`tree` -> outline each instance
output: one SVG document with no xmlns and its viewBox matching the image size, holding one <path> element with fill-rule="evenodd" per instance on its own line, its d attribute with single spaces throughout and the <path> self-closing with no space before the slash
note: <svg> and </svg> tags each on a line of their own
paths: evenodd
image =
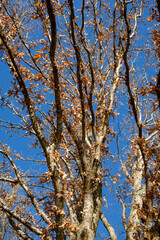
<svg viewBox="0 0 160 240">
<path fill-rule="evenodd" d="M 7 217 L 9 225 L 21 239 L 51 239 L 90 240 L 95 239 L 99 220 L 103 224 L 110 239 L 115 240 L 120 238 L 113 226 L 109 223 L 103 196 L 110 191 L 117 196 L 122 208 L 122 221 L 127 240 L 146 239 L 160 239 L 158 228 L 160 219 L 158 211 L 159 203 L 159 175 L 160 171 L 159 158 L 159 133 L 160 127 L 158 103 L 155 93 L 156 82 L 155 73 L 157 66 L 155 56 L 155 46 L 151 44 L 151 37 L 147 35 L 147 31 L 154 27 L 154 22 L 149 15 L 149 4 L 155 8 L 154 2 L 117 0 L 111 1 L 92 0 L 73 1 L 29 0 L 24 2 L 1 0 L 1 17 L 0 28 L 1 50 L 3 54 L 3 60 L 9 67 L 13 79 L 1 92 L 1 106 L 7 115 L 7 119 L 1 118 L 1 132 L 5 136 L 1 142 L 1 175 L 0 180 L 3 184 L 0 199 L 0 211 Z M 108 207 L 108 211 L 112 212 L 112 208 Z M 105 196 L 108 202 L 110 196 Z M 12 193 L 16 188 L 16 194 Z"/>
<path fill-rule="evenodd" d="M 153 41 L 155 42 L 156 48 L 156 53 L 159 59 L 158 60 L 159 62 L 160 56 L 160 39 L 159 41 L 160 31 L 158 29 L 154 29 L 153 34 Z M 159 72 L 157 75 L 157 81 L 156 92 L 159 103 L 159 108 L 160 106 L 160 69 Z M 155 1 L 157 2 L 157 6 L 158 14 L 156 10 L 153 14 L 152 12 L 152 18 L 154 18 L 155 17 L 158 23 L 160 20 L 160 5 L 159 1 Z"/>
</svg>

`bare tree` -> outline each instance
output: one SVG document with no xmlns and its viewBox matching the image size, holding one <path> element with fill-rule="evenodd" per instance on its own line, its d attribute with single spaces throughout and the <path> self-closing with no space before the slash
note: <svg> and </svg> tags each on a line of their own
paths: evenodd
<svg viewBox="0 0 160 240">
<path fill-rule="evenodd" d="M 7 111 L 8 119 L 0 118 L 1 132 L 5 136 L 0 143 L 1 162 L 2 164 L 0 182 L 6 182 L 0 197 L 0 211 L 7 217 L 9 225 L 21 239 L 91 240 L 96 238 L 96 234 L 99 221 L 103 224 L 110 239 L 115 240 L 120 238 L 104 212 L 103 195 L 110 187 L 118 199 L 122 207 L 122 221 L 127 240 L 148 239 L 160 239 L 158 231 L 159 227 L 159 215 L 158 211 L 159 203 L 159 131 L 160 127 L 158 103 L 154 96 L 153 88 L 157 79 L 151 79 L 155 72 L 155 53 L 151 43 L 152 39 L 147 39 L 147 31 L 145 11 L 148 11 L 148 2 L 154 6 L 153 2 L 117 0 L 113 2 L 97 0 L 82 1 L 38 0 L 23 2 L 5 0 L 1 1 L 0 44 L 3 55 L 3 60 L 9 67 L 12 78 L 12 83 L 8 83 L 6 92 L 2 88 L 1 99 L 1 107 Z M 10 189 L 18 188 L 16 196 Z M 10 137 L 18 144 L 10 143 Z M 113 173 L 114 163 L 117 170 Z M 148 16 L 149 22 L 153 28 L 152 22 Z M 37 153 L 36 157 L 32 155 L 33 151 Z M 112 212 L 112 208 L 108 207 L 108 211 Z"/>
</svg>

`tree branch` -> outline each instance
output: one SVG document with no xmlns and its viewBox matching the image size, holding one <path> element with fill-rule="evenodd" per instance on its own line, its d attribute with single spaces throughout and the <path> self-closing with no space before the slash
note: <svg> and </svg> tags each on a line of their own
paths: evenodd
<svg viewBox="0 0 160 240">
<path fill-rule="evenodd" d="M 40 235 L 42 235 L 42 232 L 37 228 L 32 225 L 27 221 L 20 216 L 16 213 L 6 206 L 5 202 L 1 197 L 0 199 L 0 207 L 3 211 L 7 213 L 12 217 L 17 220 L 25 226 L 32 232 L 39 236 Z"/>
<path fill-rule="evenodd" d="M 58 70 L 55 59 L 56 48 L 57 36 L 56 20 L 54 10 L 52 5 L 51 0 L 46 0 L 46 4 L 49 17 L 51 26 L 51 34 L 50 51 L 49 50 L 51 65 L 51 69 L 53 73 L 54 79 L 53 78 L 55 90 L 54 88 L 55 94 L 56 109 L 57 115 L 57 128 L 54 141 L 55 143 L 55 148 L 59 143 L 61 139 L 62 129 L 62 109 L 61 105 L 60 86 L 60 82 L 59 77 Z"/>
<path fill-rule="evenodd" d="M 16 73 L 16 77 L 19 85 L 23 94 L 25 101 L 30 117 L 33 127 L 33 128 L 36 133 L 37 138 L 38 138 L 41 145 L 45 153 L 46 153 L 46 147 L 47 143 L 45 138 L 43 134 L 39 124 L 38 121 L 33 104 L 32 100 L 31 100 L 29 95 L 28 90 L 23 80 L 22 76 L 20 72 L 17 64 L 15 60 L 11 50 L 7 43 L 6 39 L 5 38 L 0 31 L 0 37 L 2 40 L 8 52 L 8 54 L 12 63 L 11 69 L 12 68 L 14 69 Z"/>
<path fill-rule="evenodd" d="M 113 228 L 109 223 L 102 212 L 101 211 L 100 217 L 102 222 L 104 226 L 107 230 L 110 236 L 111 240 L 117 240 L 117 237 Z"/>
<path fill-rule="evenodd" d="M 20 229 L 14 221 L 12 217 L 8 214 L 7 218 L 8 218 L 10 224 L 20 237 L 21 237 L 25 240 L 33 240 L 33 238 L 30 238 L 25 232 Z"/>
<path fill-rule="evenodd" d="M 19 173 L 19 172 L 13 160 L 9 155 L 5 149 L 4 147 L 2 144 L 3 149 L 4 148 L 3 152 L 1 149 L 0 152 L 1 153 L 6 157 L 7 157 L 7 158 L 11 164 L 14 170 L 17 177 L 17 179 L 19 183 L 25 191 L 30 199 L 33 205 L 38 213 L 47 224 L 51 224 L 51 220 L 49 218 L 44 212 L 41 208 L 38 202 L 35 197 L 31 191 L 25 184 Z"/>
<path fill-rule="evenodd" d="M 84 144 L 85 140 L 85 112 L 84 99 L 82 79 L 80 74 L 81 70 L 82 63 L 81 59 L 80 50 L 76 42 L 74 30 L 74 26 L 75 16 L 74 11 L 73 0 L 69 0 L 70 12 L 70 17 L 71 33 L 71 37 L 73 44 L 74 49 L 75 51 L 77 62 L 77 76 L 79 91 L 81 104 L 82 114 L 82 141 Z"/>
</svg>

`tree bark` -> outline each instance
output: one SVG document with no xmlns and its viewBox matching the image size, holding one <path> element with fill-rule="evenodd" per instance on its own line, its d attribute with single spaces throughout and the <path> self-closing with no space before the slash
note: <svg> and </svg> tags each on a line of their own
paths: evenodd
<svg viewBox="0 0 160 240">
<path fill-rule="evenodd" d="M 136 158 L 136 161 L 134 162 L 132 172 L 133 170 L 133 198 L 131 206 L 131 211 L 130 213 L 128 226 L 127 233 L 127 240 L 135 240 L 139 239 L 140 233 L 140 224 L 141 220 L 138 213 L 142 208 L 143 202 L 142 198 L 143 198 L 142 186 L 143 172 L 143 159 L 139 149 L 139 154 Z"/>
</svg>

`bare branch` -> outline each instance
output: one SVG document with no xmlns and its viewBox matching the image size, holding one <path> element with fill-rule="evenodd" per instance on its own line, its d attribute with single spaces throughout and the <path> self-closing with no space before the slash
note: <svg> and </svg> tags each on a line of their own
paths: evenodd
<svg viewBox="0 0 160 240">
<path fill-rule="evenodd" d="M 73 44 L 73 48 L 74 46 L 77 62 L 77 78 L 79 90 L 80 96 L 81 105 L 82 113 L 82 141 L 84 144 L 85 140 L 85 122 L 85 111 L 84 102 L 83 85 L 82 80 L 80 72 L 81 72 L 82 64 L 80 52 L 79 48 L 76 42 L 74 24 L 75 18 L 73 2 L 72 0 L 69 0 L 70 12 L 70 16 L 71 32 L 71 36 Z"/>
<path fill-rule="evenodd" d="M 105 217 L 103 213 L 101 211 L 100 217 L 102 221 L 103 224 L 107 230 L 110 236 L 111 240 L 117 240 L 117 237 L 113 228 L 109 223 L 107 219 Z"/>
<path fill-rule="evenodd" d="M 5 202 L 1 197 L 0 200 L 0 208 L 10 215 L 12 217 L 17 220 L 25 226 L 32 232 L 39 236 L 40 235 L 42 235 L 42 232 L 37 228 L 32 225 L 26 220 L 24 219 L 16 213 L 7 207 Z"/>
<path fill-rule="evenodd" d="M 51 35 L 50 50 L 49 54 L 50 52 L 51 69 L 53 72 L 54 80 L 53 78 L 55 90 L 55 97 L 57 116 L 57 130 L 55 136 L 54 143 L 55 141 L 55 148 L 59 143 L 61 138 L 62 130 L 62 109 L 61 105 L 60 88 L 60 82 L 59 78 L 58 69 L 56 64 L 55 55 L 56 50 L 57 34 L 56 22 L 54 10 L 52 5 L 51 0 L 46 0 L 47 9 L 51 25 Z"/>
<path fill-rule="evenodd" d="M 117 189 L 116 192 L 118 196 L 122 206 L 122 211 L 123 225 L 126 232 L 127 230 L 127 226 L 126 213 L 126 208 L 125 204 L 122 199 L 121 195 L 119 193 Z"/>
<path fill-rule="evenodd" d="M 3 145 L 4 151 L 0 150 L 0 154 L 1 153 L 5 156 L 7 157 L 13 168 L 17 177 L 17 179 L 19 183 L 25 191 L 30 199 L 33 205 L 38 213 L 46 223 L 51 224 L 51 220 L 49 218 L 44 212 L 40 206 L 34 195 L 31 191 L 26 185 L 21 177 L 17 168 L 14 162 L 5 149 Z"/>
<path fill-rule="evenodd" d="M 17 234 L 25 240 L 33 240 L 33 238 L 31 238 L 23 231 L 17 226 L 12 217 L 8 214 L 8 217 L 7 215 L 9 222 L 13 228 L 17 233 Z"/>
<path fill-rule="evenodd" d="M 38 121 L 33 104 L 31 99 L 30 98 L 27 87 L 26 86 L 24 81 L 23 80 L 22 76 L 20 72 L 17 64 L 10 48 L 7 43 L 7 42 L 1 32 L 0 33 L 0 37 L 2 40 L 8 52 L 8 54 L 12 63 L 11 69 L 13 67 L 16 73 L 17 80 L 18 82 L 24 97 L 26 105 L 30 115 L 30 118 L 32 122 L 33 128 L 36 133 L 36 135 L 39 140 L 42 147 L 45 153 L 46 151 L 46 147 L 47 143 L 40 127 Z"/>
</svg>

